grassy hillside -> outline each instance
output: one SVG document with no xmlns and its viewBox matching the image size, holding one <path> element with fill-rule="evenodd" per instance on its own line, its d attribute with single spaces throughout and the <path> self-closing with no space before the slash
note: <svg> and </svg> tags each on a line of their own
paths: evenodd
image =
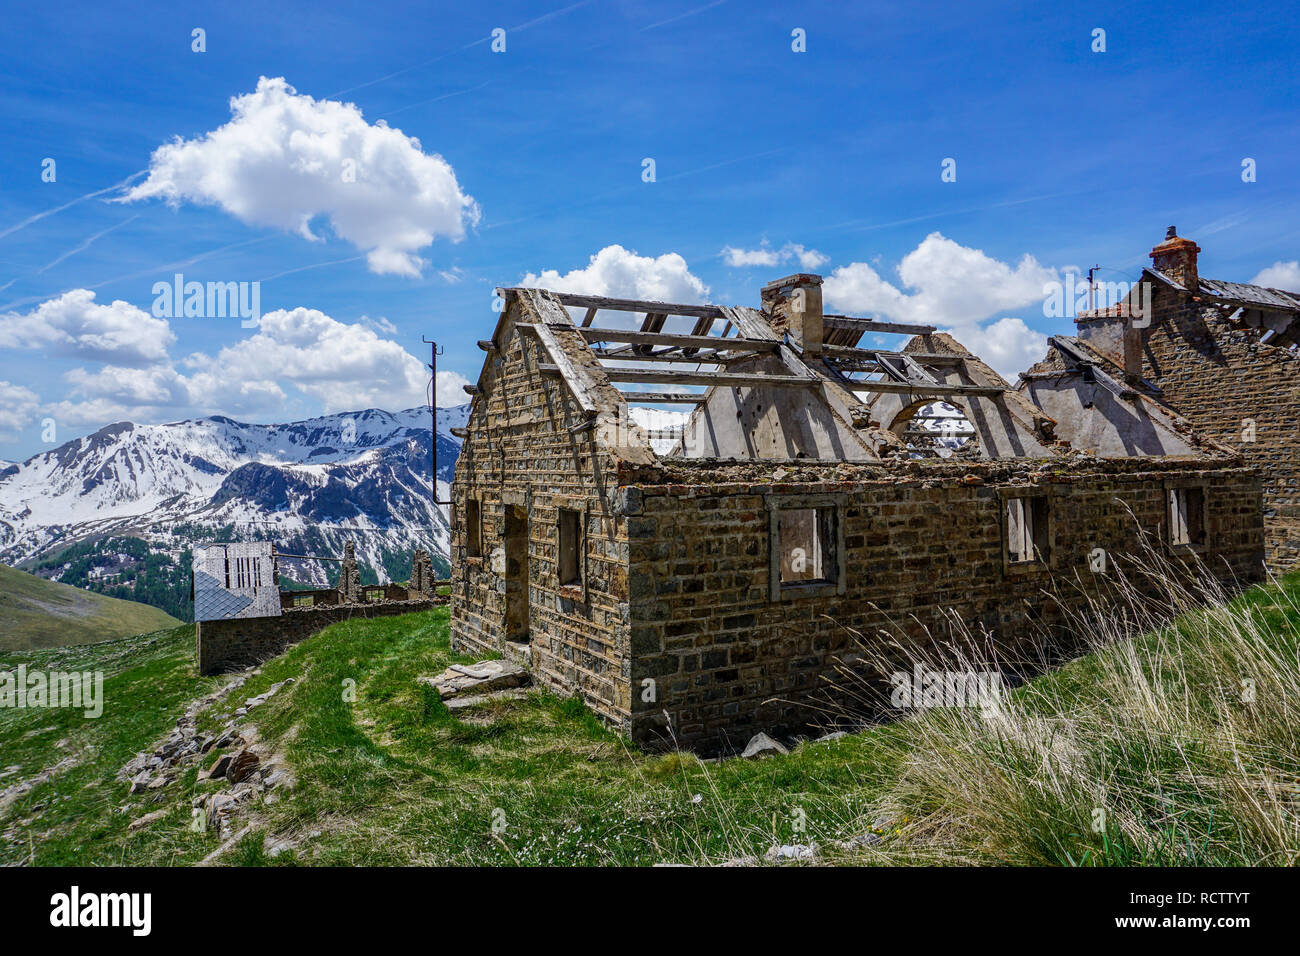
<svg viewBox="0 0 1300 956">
<path fill-rule="evenodd" d="M 33 649 L 89 643 L 152 631 L 178 624 L 176 619 L 155 607 L 105 596 L 41 578 L 0 564 L 0 651 Z"/>
<path fill-rule="evenodd" d="M 118 768 L 170 730 L 189 702 L 221 690 L 231 676 L 200 678 L 193 672 L 191 626 L 84 648 L 0 655 L 0 667 L 99 668 L 106 672 L 104 717 L 88 721 L 77 711 L 0 711 L 0 864 L 188 864 L 210 856 L 233 864 L 589 864 L 712 863 L 760 856 L 774 844 L 818 844 L 817 862 L 835 864 L 993 863 L 1078 865 L 1295 863 L 1300 845 L 1300 724 L 1295 719 L 1300 582 L 1299 574 L 1130 641 L 1118 641 L 1017 689 L 992 718 L 970 709 L 937 710 L 834 740 L 804 743 L 787 756 L 706 763 L 689 754 L 643 755 L 603 728 L 578 702 L 535 691 L 452 714 L 417 676 L 437 673 L 449 663 L 446 610 L 335 625 L 270 662 L 237 689 L 196 710 L 200 727 L 220 728 L 246 699 L 282 684 L 277 694 L 238 720 L 246 735 L 288 765 L 297 782 L 247 805 L 225 847 L 217 831 L 193 826 L 192 805 L 225 784 L 199 781 L 193 768 L 163 788 L 130 796 Z M 231 750 L 214 748 L 200 766 Z"/>
</svg>

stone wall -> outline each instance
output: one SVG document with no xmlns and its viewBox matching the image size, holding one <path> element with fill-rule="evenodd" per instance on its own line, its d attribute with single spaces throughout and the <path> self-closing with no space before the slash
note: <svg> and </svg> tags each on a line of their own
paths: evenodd
<svg viewBox="0 0 1300 956">
<path fill-rule="evenodd" d="M 1038 636 L 1061 618 L 1062 607 L 1042 593 L 1056 582 L 1077 581 L 1079 589 L 1065 588 L 1067 604 L 1105 585 L 1088 563 L 1095 548 L 1105 549 L 1114 565 L 1140 550 L 1138 526 L 1159 536 L 1166 521 L 1167 486 L 1172 482 L 1203 484 L 1206 490 L 1208 540 L 1202 558 L 1231 578 L 1256 580 L 1262 558 L 1259 478 L 1251 469 L 1231 464 L 1128 459 L 1084 465 L 1026 461 L 939 467 L 782 468 L 775 484 L 762 480 L 752 465 L 692 469 L 674 466 L 629 487 L 625 494 L 629 545 L 631 678 L 634 740 L 650 746 L 666 745 L 670 735 L 678 744 L 708 748 L 743 743 L 754 730 L 798 730 L 814 713 L 810 705 L 835 687 L 837 663 L 861 649 L 850 628 L 869 638 L 883 629 L 921 643 L 949 636 L 947 613 L 954 613 L 974 631 L 988 630 L 1004 664 L 1027 665 L 1039 659 Z M 809 494 L 837 499 L 842 531 L 844 588 L 773 600 L 770 571 L 772 540 L 768 503 Z M 1027 569 L 1005 565 L 1002 490 L 1037 488 L 1050 497 L 1050 566 Z"/>
<path fill-rule="evenodd" d="M 563 695 L 579 695 L 607 721 L 626 730 L 630 716 L 627 634 L 627 546 L 625 521 L 611 513 L 606 503 L 615 492 L 616 462 L 598 447 L 591 428 L 572 430 L 583 422 L 573 397 L 558 379 L 541 375 L 538 366 L 549 361 L 534 335 L 512 327 L 523 310 L 513 299 L 500 334 L 500 349 L 490 354 L 480 381 L 452 487 L 451 591 L 451 644 L 457 651 L 529 658 L 535 681 Z M 560 586 L 558 579 L 558 511 L 562 507 L 583 514 L 582 586 Z M 480 526 L 480 554 L 469 554 L 466 514 L 470 500 L 477 502 Z M 563 346 L 576 332 L 558 328 L 551 330 Z M 571 347 L 570 354 L 581 361 L 581 349 Z M 517 631 L 523 622 L 529 637 Z"/>
<path fill-rule="evenodd" d="M 1261 472 L 1263 483 L 1266 551 L 1270 567 L 1279 572 L 1300 568 L 1300 357 L 1286 349 L 1260 343 L 1264 330 L 1228 322 L 1232 308 L 1209 305 L 1167 288 L 1159 287 L 1154 292 L 1152 325 L 1144 331 L 1143 375 L 1162 389 L 1164 399 L 1206 435 L 1239 450 Z M 1103 342 L 1116 319 L 1078 320 L 1080 337 Z"/>
<path fill-rule="evenodd" d="M 443 600 L 417 600 L 411 601 L 364 604 L 347 604 L 286 609 L 279 617 L 264 617 L 200 622 L 196 624 L 196 655 L 200 674 L 206 674 L 227 668 L 255 665 L 281 653 L 290 646 L 334 623 L 355 618 L 370 618 L 405 614 L 428 610 L 447 602 Z"/>
</svg>

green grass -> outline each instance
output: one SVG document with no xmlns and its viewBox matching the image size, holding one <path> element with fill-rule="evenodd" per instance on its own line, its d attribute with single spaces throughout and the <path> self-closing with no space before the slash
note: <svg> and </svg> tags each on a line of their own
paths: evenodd
<svg viewBox="0 0 1300 956">
<path fill-rule="evenodd" d="M 278 657 L 200 719 L 213 728 L 243 700 L 290 676 L 296 679 L 249 716 L 265 745 L 285 756 L 298 784 L 275 803 L 254 807 L 253 830 L 222 858 L 240 865 L 573 864 L 708 863 L 761 853 L 774 843 L 819 843 L 821 862 L 1124 865 L 1283 863 L 1296 861 L 1300 762 L 1295 704 L 1299 574 L 1205 612 L 1188 609 L 1176 627 L 1155 628 L 1133 641 L 1112 640 L 1089 655 L 1017 689 L 993 719 L 965 709 L 937 710 L 833 741 L 804 744 L 784 758 L 704 762 L 689 754 L 642 755 L 601 725 L 581 703 L 537 691 L 453 715 L 417 676 L 435 674 L 451 663 L 445 610 L 337 624 Z M 85 721 L 79 712 L 0 711 L 1 767 L 19 763 L 23 770 L 0 780 L 0 789 L 73 755 L 77 762 L 0 810 L 0 864 L 181 864 L 197 862 L 219 846 L 217 836 L 188 829 L 191 800 L 219 785 L 195 783 L 193 772 L 161 791 L 133 797 L 113 774 L 136 752 L 167 732 L 187 703 L 230 679 L 194 675 L 191 627 L 83 648 L 0 656 L 0 667 L 103 668 L 108 675 L 104 718 Z M 833 842 L 873 829 L 882 842 L 864 851 L 837 851 Z M 169 815 L 134 834 L 129 821 L 159 808 Z M 1245 675 L 1256 680 L 1257 698 L 1247 705 L 1237 692 Z M 294 848 L 275 858 L 266 851 L 268 837 L 287 840 Z"/>
<path fill-rule="evenodd" d="M 89 643 L 153 631 L 181 623 L 170 615 L 149 605 L 113 598 L 38 577 L 0 564 L 0 651 L 24 650 Z"/>
</svg>

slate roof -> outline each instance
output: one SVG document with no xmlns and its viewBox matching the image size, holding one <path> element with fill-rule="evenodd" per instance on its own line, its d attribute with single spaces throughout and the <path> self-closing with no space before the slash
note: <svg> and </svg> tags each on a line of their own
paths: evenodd
<svg viewBox="0 0 1300 956">
<path fill-rule="evenodd" d="M 1197 293 L 1243 306 L 1300 313 L 1300 293 L 1296 293 L 1249 284 L 1210 279 L 1200 277 Z M 1144 270 L 1173 288 L 1186 291 L 1182 285 L 1168 275 L 1153 269 Z"/>
<path fill-rule="evenodd" d="M 193 572 L 195 621 L 207 621 L 279 616 L 281 612 L 279 589 L 274 576 L 274 553 L 270 541 L 203 546 L 195 550 Z M 239 557 L 260 560 L 262 587 L 227 587 L 226 563 Z"/>
</svg>

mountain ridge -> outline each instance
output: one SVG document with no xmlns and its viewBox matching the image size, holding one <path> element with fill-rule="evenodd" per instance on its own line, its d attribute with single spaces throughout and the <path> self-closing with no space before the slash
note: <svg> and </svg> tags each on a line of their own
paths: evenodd
<svg viewBox="0 0 1300 956">
<path fill-rule="evenodd" d="M 194 544 L 226 534 L 240 539 L 267 537 L 298 553 L 340 554 L 344 540 L 355 540 L 359 560 L 372 566 L 381 580 L 400 570 L 399 553 L 422 547 L 445 558 L 448 534 L 446 511 L 433 505 L 430 475 L 430 419 L 427 407 L 393 412 L 375 409 L 325 415 L 288 423 L 254 424 L 219 415 L 159 424 L 116 422 L 0 470 L 0 559 L 14 564 L 36 562 L 75 543 L 114 536 L 139 537 L 176 557 Z M 438 496 L 445 499 L 461 444 L 449 429 L 465 425 L 469 405 L 438 410 Z M 326 569 L 318 565 L 293 570 L 304 583 L 326 584 Z"/>
</svg>

